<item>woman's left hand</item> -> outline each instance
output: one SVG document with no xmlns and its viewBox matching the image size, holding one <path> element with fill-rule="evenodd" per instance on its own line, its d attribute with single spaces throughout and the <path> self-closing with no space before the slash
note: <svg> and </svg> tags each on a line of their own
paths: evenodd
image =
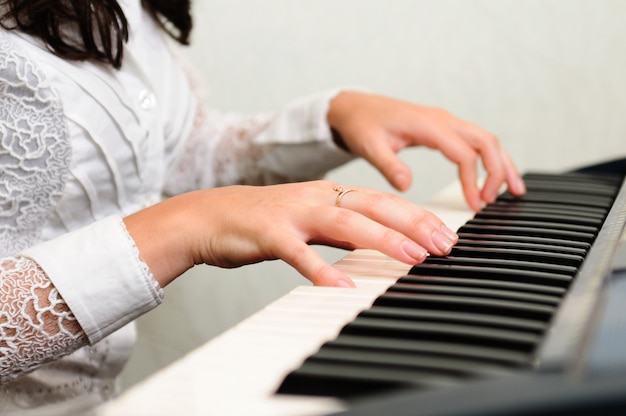
<svg viewBox="0 0 626 416">
<path fill-rule="evenodd" d="M 390 98 L 359 92 L 347 91 L 339 94 L 332 100 L 328 114 L 329 125 L 339 134 L 344 146 L 350 151 L 368 161 L 378 169 L 396 189 L 403 191 L 409 188 L 413 179 L 410 168 L 398 158 L 397 153 L 405 147 L 414 146 L 423 146 L 438 150 L 448 159 L 458 165 L 459 176 L 465 197 L 470 207 L 477 211 L 486 203 L 494 201 L 502 185 L 506 183 L 510 192 L 519 196 L 525 194 L 525 186 L 512 160 L 494 135 L 473 124 L 457 118 L 445 110 L 413 104 Z M 477 163 L 480 158 L 488 176 L 481 190 L 478 186 L 478 170 Z"/>
</svg>

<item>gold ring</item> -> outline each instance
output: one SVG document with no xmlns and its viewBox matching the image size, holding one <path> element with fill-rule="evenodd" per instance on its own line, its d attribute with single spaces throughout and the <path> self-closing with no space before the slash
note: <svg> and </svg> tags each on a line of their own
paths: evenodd
<svg viewBox="0 0 626 416">
<path fill-rule="evenodd" d="M 356 190 L 352 189 L 345 189 L 344 191 L 343 187 L 339 186 L 334 186 L 333 189 L 334 191 L 338 192 L 338 194 L 336 198 L 335 205 L 336 207 L 340 207 L 340 203 L 343 196 L 348 193 Z"/>
</svg>

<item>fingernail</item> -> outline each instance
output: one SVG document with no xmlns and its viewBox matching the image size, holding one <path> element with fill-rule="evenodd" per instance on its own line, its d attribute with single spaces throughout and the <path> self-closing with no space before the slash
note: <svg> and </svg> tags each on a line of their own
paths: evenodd
<svg viewBox="0 0 626 416">
<path fill-rule="evenodd" d="M 407 175 L 401 172 L 394 175 L 393 180 L 395 185 L 398 189 L 403 190 L 407 188 L 408 186 L 408 179 Z"/>
<path fill-rule="evenodd" d="M 442 253 L 446 254 L 450 252 L 452 247 L 456 243 L 456 238 L 451 238 L 448 232 L 450 230 L 446 231 L 442 227 L 440 230 L 433 232 L 432 239 L 433 242 L 436 246 Z"/>
<path fill-rule="evenodd" d="M 455 244 L 458 240 L 458 235 L 444 224 L 444 225 L 441 226 L 441 230 L 444 235 L 448 238 Z"/>
<path fill-rule="evenodd" d="M 335 287 L 344 288 L 352 288 L 356 287 L 354 283 L 354 282 L 345 278 L 339 278 L 335 281 L 334 285 Z"/>
<path fill-rule="evenodd" d="M 420 246 L 416 243 L 412 241 L 405 241 L 402 245 L 403 252 L 418 262 L 422 262 L 427 258 L 428 252 L 424 248 Z"/>
<path fill-rule="evenodd" d="M 492 203 L 496 200 L 497 196 L 497 191 L 493 191 L 487 192 L 485 191 L 483 194 L 483 198 L 484 202 L 488 203 Z"/>
</svg>

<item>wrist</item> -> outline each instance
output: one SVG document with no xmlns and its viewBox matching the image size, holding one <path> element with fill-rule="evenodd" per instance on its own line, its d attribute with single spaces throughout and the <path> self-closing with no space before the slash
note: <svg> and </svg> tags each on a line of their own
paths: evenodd
<svg viewBox="0 0 626 416">
<path fill-rule="evenodd" d="M 165 287 L 176 278 L 194 265 L 189 242 L 189 233 L 185 230 L 189 222 L 186 195 L 171 198 L 158 204 L 137 212 L 123 219 L 126 228 L 138 249 L 141 257 L 148 266 L 154 277 L 161 287 Z"/>
</svg>

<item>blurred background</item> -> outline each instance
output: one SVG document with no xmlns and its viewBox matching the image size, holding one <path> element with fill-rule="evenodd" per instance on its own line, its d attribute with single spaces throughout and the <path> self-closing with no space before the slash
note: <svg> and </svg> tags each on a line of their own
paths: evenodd
<svg viewBox="0 0 626 416">
<path fill-rule="evenodd" d="M 209 106 L 226 111 L 248 113 L 276 110 L 298 96 L 337 86 L 362 86 L 374 92 L 446 109 L 497 134 L 521 170 L 561 170 L 626 155 L 626 2 L 619 0 L 321 0 L 310 2 L 291 0 L 196 0 L 193 45 L 185 51 L 207 81 Z M 241 321 L 295 287 L 309 283 L 282 262 L 269 262 L 231 271 L 199 265 L 167 288 L 165 304 L 138 320 L 139 342 L 122 378 L 128 387 Z M 437 153 L 426 149 L 410 149 L 401 155 L 413 167 L 414 185 L 404 196 L 420 205 L 456 179 L 456 168 Z M 328 178 L 344 184 L 363 185 L 393 192 L 381 175 L 363 161 L 355 161 L 330 173 Z M 322 255 L 332 263 L 347 253 L 342 250 L 319 248 Z"/>
</svg>

